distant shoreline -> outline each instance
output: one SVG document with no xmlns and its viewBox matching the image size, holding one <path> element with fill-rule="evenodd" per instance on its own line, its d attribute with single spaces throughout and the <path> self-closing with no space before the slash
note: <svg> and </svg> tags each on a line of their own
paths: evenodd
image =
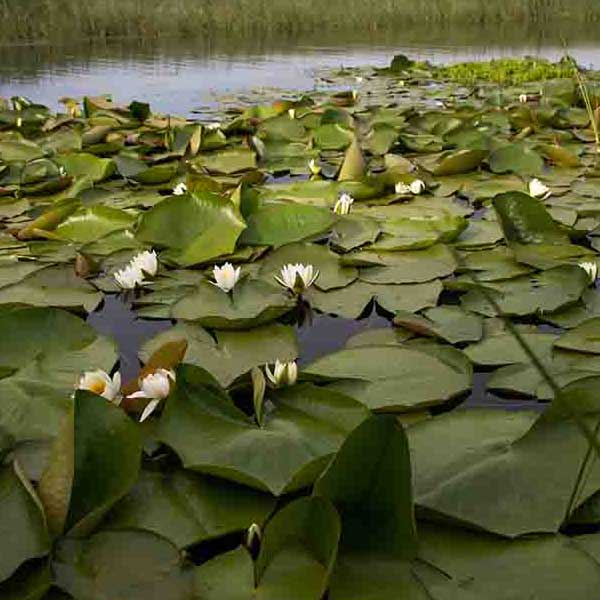
<svg viewBox="0 0 600 600">
<path fill-rule="evenodd" d="M 126 37 L 158 38 L 171 36 L 196 40 L 204 36 L 221 36 L 296 35 L 318 32 L 353 31 L 364 34 L 375 31 L 407 30 L 431 25 L 486 29 L 492 27 L 551 28 L 567 35 L 576 33 L 578 27 L 591 27 L 600 22 L 600 3 L 595 0 L 547 0 L 543 6 L 532 0 L 432 0 L 428 3 L 417 0 L 331 0 L 325 3 L 317 0 L 297 2 L 290 0 L 179 0 L 175 2 L 128 0 L 95 0 L 88 2 L 73 0 L 50 2 L 43 0 L 4 0 L 0 5 L 0 45 L 26 43 L 51 43 L 87 39 L 93 40 Z"/>
</svg>

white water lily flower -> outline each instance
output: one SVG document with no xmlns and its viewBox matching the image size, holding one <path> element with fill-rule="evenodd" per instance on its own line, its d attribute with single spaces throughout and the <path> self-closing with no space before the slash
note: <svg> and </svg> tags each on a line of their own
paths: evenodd
<svg viewBox="0 0 600 600">
<path fill-rule="evenodd" d="M 395 190 L 396 194 L 403 195 L 410 194 L 411 190 L 410 186 L 402 182 L 398 182 L 395 186 Z"/>
<path fill-rule="evenodd" d="M 265 373 L 268 379 L 275 387 L 290 386 L 294 385 L 297 381 L 298 371 L 296 361 L 282 362 L 277 359 L 272 372 L 268 364 L 265 367 Z"/>
<path fill-rule="evenodd" d="M 130 264 L 150 276 L 155 277 L 158 271 L 158 259 L 155 251 L 145 251 L 138 254 L 132 259 Z"/>
<path fill-rule="evenodd" d="M 529 182 L 529 194 L 534 197 L 539 198 L 545 199 L 549 197 L 552 191 L 536 177 Z"/>
<path fill-rule="evenodd" d="M 144 275 L 140 268 L 132 264 L 129 264 L 121 270 L 114 273 L 114 277 L 118 285 L 125 290 L 133 290 L 136 286 L 140 286 L 144 284 Z"/>
<path fill-rule="evenodd" d="M 309 169 L 313 175 L 317 175 L 321 173 L 321 166 L 317 163 L 315 159 L 311 159 L 308 165 Z"/>
<path fill-rule="evenodd" d="M 528 101 L 528 95 L 523 93 L 519 95 L 519 102 L 522 103 L 527 103 Z"/>
<path fill-rule="evenodd" d="M 59 177 L 64 177 L 68 174 L 63 166 L 60 166 L 58 172 Z"/>
<path fill-rule="evenodd" d="M 598 272 L 598 268 L 596 262 L 581 262 L 578 266 L 584 270 L 587 274 L 592 284 L 595 283 L 597 276 Z"/>
<path fill-rule="evenodd" d="M 415 179 L 409 186 L 410 192 L 415 195 L 419 195 L 420 194 L 426 189 L 426 187 L 425 183 L 421 180 L 419 179 Z"/>
<path fill-rule="evenodd" d="M 146 398 L 150 400 L 143 412 L 140 418 L 140 422 L 145 421 L 156 409 L 159 405 L 161 401 L 168 397 L 170 390 L 172 381 L 175 381 L 175 375 L 173 371 L 162 369 L 158 370 L 144 377 L 140 384 L 140 391 L 131 394 L 128 398 Z"/>
<path fill-rule="evenodd" d="M 77 387 L 77 389 L 90 391 L 114 403 L 119 404 L 120 400 L 121 376 L 119 372 L 115 373 L 112 380 L 109 374 L 102 370 L 98 369 L 93 371 L 86 371 L 80 378 Z"/>
<path fill-rule="evenodd" d="M 350 195 L 346 193 L 342 193 L 337 201 L 334 206 L 333 212 L 339 215 L 346 215 L 350 213 L 351 207 L 354 202 L 354 198 Z"/>
<path fill-rule="evenodd" d="M 231 263 L 225 263 L 222 267 L 216 266 L 213 269 L 213 274 L 216 282 L 210 282 L 214 285 L 218 287 L 225 292 L 229 292 L 236 286 L 241 274 L 241 267 L 236 268 L 235 269 Z"/>
<path fill-rule="evenodd" d="M 358 91 L 354 89 L 352 91 L 352 97 L 355 102 L 358 98 Z"/>
<path fill-rule="evenodd" d="M 364 78 L 361 76 L 356 76 L 355 79 L 356 82 L 359 83 L 359 84 L 364 82 Z"/>
<path fill-rule="evenodd" d="M 296 111 L 294 108 L 290 108 L 289 110 L 288 108 L 288 114 L 290 119 L 295 119 L 296 115 Z"/>
<path fill-rule="evenodd" d="M 313 265 L 293 264 L 288 264 L 281 268 L 280 276 L 274 276 L 275 280 L 284 287 L 297 294 L 301 294 L 315 282 L 319 275 L 319 271 L 314 269 Z"/>
<path fill-rule="evenodd" d="M 177 196 L 186 194 L 187 192 L 187 185 L 183 182 L 179 184 L 173 189 L 172 194 Z"/>
<path fill-rule="evenodd" d="M 213 131 L 218 129 L 221 127 L 221 123 L 219 122 L 214 122 L 205 126 L 206 129 L 210 131 Z"/>
</svg>

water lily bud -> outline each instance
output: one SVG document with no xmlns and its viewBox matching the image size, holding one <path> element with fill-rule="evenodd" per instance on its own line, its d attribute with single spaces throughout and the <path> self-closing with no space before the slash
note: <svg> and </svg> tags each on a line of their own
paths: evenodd
<svg viewBox="0 0 600 600">
<path fill-rule="evenodd" d="M 235 269 L 231 263 L 225 263 L 222 267 L 216 266 L 213 269 L 213 274 L 215 279 L 214 285 L 227 293 L 233 289 L 239 280 L 241 273 L 241 267 L 236 268 Z"/>
<path fill-rule="evenodd" d="M 349 214 L 352 205 L 354 201 L 353 197 L 346 193 L 342 193 L 337 201 L 334 205 L 333 212 L 339 215 L 345 215 Z"/>
<path fill-rule="evenodd" d="M 293 120 L 296 116 L 296 111 L 294 108 L 290 108 L 288 111 L 289 118 Z"/>
<path fill-rule="evenodd" d="M 538 179 L 536 178 L 530 181 L 529 186 L 529 194 L 534 197 L 544 199 L 548 198 L 551 194 L 551 190 Z"/>
<path fill-rule="evenodd" d="M 288 264 L 281 268 L 280 276 L 274 276 L 275 280 L 281 285 L 296 294 L 301 294 L 315 282 L 319 275 L 319 271 L 314 269 L 313 265 L 292 264 Z"/>
<path fill-rule="evenodd" d="M 21 128 L 23 123 L 22 117 L 19 116 L 16 121 L 16 126 L 17 128 Z"/>
<path fill-rule="evenodd" d="M 577 265 L 585 271 L 589 278 L 591 283 L 594 284 L 597 278 L 598 270 L 597 263 L 593 262 L 582 262 Z"/>
<path fill-rule="evenodd" d="M 315 159 L 311 159 L 308 165 L 309 169 L 313 175 L 319 175 L 321 172 L 321 166 L 317 163 Z"/>
<path fill-rule="evenodd" d="M 277 359 L 272 372 L 268 364 L 265 367 L 265 373 L 267 378 L 271 383 L 275 387 L 293 386 L 297 380 L 298 372 L 297 365 L 295 361 L 285 363 L 278 360 Z"/>
<path fill-rule="evenodd" d="M 259 525 L 254 523 L 247 529 L 246 535 L 245 544 L 251 555 L 254 557 L 258 556 L 260 549 L 261 542 L 262 538 L 262 533 L 261 529 Z"/>
<path fill-rule="evenodd" d="M 121 270 L 114 273 L 114 277 L 118 285 L 125 290 L 132 290 L 144 284 L 144 276 L 142 271 L 136 266 L 131 263 Z"/>
<path fill-rule="evenodd" d="M 173 189 L 172 193 L 177 196 L 186 194 L 187 192 L 187 185 L 184 183 L 180 183 Z"/>
<path fill-rule="evenodd" d="M 135 256 L 132 260 L 130 264 L 150 276 L 155 277 L 158 271 L 158 259 L 155 251 L 145 251 Z"/>
<path fill-rule="evenodd" d="M 77 389 L 90 391 L 118 405 L 121 400 L 120 392 L 121 384 L 121 376 L 119 372 L 115 373 L 112 380 L 109 374 L 102 370 L 98 370 L 85 372 L 80 378 L 77 387 Z"/>
</svg>

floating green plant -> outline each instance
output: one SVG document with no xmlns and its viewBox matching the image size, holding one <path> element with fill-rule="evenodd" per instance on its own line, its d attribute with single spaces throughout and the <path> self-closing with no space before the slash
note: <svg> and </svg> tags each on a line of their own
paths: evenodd
<svg viewBox="0 0 600 600">
<path fill-rule="evenodd" d="M 264 597 L 317 600 L 415 597 L 506 600 L 524 597 L 589 600 L 598 587 L 600 471 L 597 460 L 600 306 L 597 290 L 600 213 L 595 124 L 590 115 L 597 73 L 586 71 L 587 101 L 569 63 L 545 64 L 542 80 L 520 82 L 532 60 L 441 69 L 398 56 L 389 69 L 348 69 L 328 75 L 328 84 L 310 93 L 226 107 L 214 124 L 154 113 L 145 101 L 123 106 L 106 97 L 65 100 L 62 114 L 22 97 L 3 102 L 0 112 L 0 532 L 0 597 L 80 600 L 170 598 L 185 600 Z M 96 307 L 118 298 L 137 320 L 158 321 L 164 328 L 137 347 L 139 366 L 130 379 L 113 340 L 92 328 Z M 361 330 L 316 357 L 307 358 L 301 336 L 319 330 L 325 319 L 355 327 L 374 309 L 389 325 Z M 490 394 L 476 406 L 465 402 L 478 384 Z M 456 73 L 482 73 L 467 84 Z"/>
</svg>

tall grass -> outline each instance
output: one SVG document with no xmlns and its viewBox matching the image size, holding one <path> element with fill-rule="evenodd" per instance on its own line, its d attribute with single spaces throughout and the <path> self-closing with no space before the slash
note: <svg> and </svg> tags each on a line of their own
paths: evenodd
<svg viewBox="0 0 600 600">
<path fill-rule="evenodd" d="M 600 2 L 596 0 L 327 0 L 189 0 L 0 0 L 0 43 L 31 41 L 138 36 L 176 36 L 195 37 L 209 35 L 258 35 L 266 33 L 297 33 L 317 31 L 354 30 L 372 31 L 406 28 L 415 23 L 424 23 L 473 26 L 514 23 L 536 25 L 566 21 L 589 25 L 592 21 L 600 21 Z"/>
</svg>

